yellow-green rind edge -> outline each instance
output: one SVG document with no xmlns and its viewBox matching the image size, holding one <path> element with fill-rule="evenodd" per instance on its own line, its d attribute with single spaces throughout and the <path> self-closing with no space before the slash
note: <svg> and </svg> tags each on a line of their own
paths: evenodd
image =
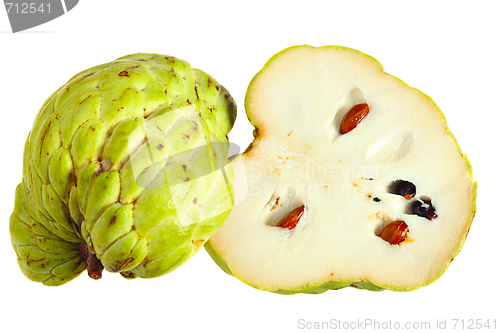
<svg viewBox="0 0 500 333">
<path fill-rule="evenodd" d="M 206 250 L 217 265 L 226 273 L 234 276 L 242 282 L 260 290 L 273 292 L 280 294 L 294 294 L 298 293 L 315 294 L 323 293 L 328 290 L 334 290 L 347 287 L 351 287 L 373 291 L 381 291 L 385 290 L 398 291 L 412 291 L 431 284 L 438 280 L 444 273 L 451 263 L 461 250 L 466 239 L 477 209 L 476 201 L 477 197 L 477 182 L 473 177 L 472 166 L 466 155 L 462 150 L 446 121 L 445 115 L 435 102 L 427 95 L 416 88 L 410 86 L 400 79 L 396 77 L 384 72 L 383 67 L 379 61 L 372 57 L 360 51 L 348 47 L 331 45 L 319 47 L 315 47 L 308 45 L 299 45 L 289 47 L 277 53 L 270 58 L 259 72 L 254 76 L 249 85 L 245 97 L 245 108 L 247 116 L 251 124 L 255 127 L 254 132 L 254 137 L 258 138 L 258 127 L 250 114 L 249 99 L 252 86 L 264 71 L 266 67 L 282 55 L 293 49 L 300 48 L 327 49 L 325 48 L 341 49 L 347 51 L 356 53 L 370 60 L 379 66 L 384 75 L 388 75 L 421 94 L 427 101 L 431 103 L 440 114 L 447 131 L 453 140 L 468 169 L 472 183 L 473 200 L 470 220 L 467 227 L 467 231 L 464 235 L 452 258 L 436 278 L 425 284 L 418 285 L 412 288 L 396 288 L 386 285 L 379 285 L 367 280 L 338 281 L 332 280 L 327 281 L 316 284 L 306 285 L 302 287 L 291 289 L 268 289 L 253 285 L 235 274 L 209 240 L 205 245 Z M 244 154 L 248 152 L 252 149 L 253 141 L 243 153 Z"/>
</svg>

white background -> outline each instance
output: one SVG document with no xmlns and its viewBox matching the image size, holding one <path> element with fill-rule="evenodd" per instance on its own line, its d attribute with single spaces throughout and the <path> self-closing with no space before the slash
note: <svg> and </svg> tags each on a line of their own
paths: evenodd
<svg viewBox="0 0 500 333">
<path fill-rule="evenodd" d="M 436 327 L 436 320 L 447 320 L 447 330 L 454 328 L 452 319 L 495 320 L 499 329 L 499 211 L 500 171 L 498 166 L 500 73 L 498 1 L 290 1 L 246 1 L 82 0 L 71 12 L 53 21 L 19 34 L 11 34 L 6 12 L 0 7 L 0 77 L 1 139 L 2 145 L 0 219 L 1 287 L 1 328 L 16 332 L 192 332 L 204 330 L 222 332 L 299 332 L 299 319 L 309 322 L 337 319 L 344 321 L 371 319 L 381 321 L 416 322 L 427 321 Z M 252 128 L 244 113 L 244 95 L 249 82 L 271 56 L 284 48 L 297 44 L 349 46 L 379 59 L 387 72 L 398 77 L 432 97 L 445 113 L 450 127 L 471 162 L 478 184 L 477 213 L 467 240 L 461 252 L 441 278 L 430 286 L 408 293 L 386 291 L 379 293 L 348 288 L 317 295 L 284 296 L 256 290 L 221 272 L 203 249 L 187 263 L 169 275 L 156 279 L 127 281 L 117 274 L 105 272 L 101 281 L 92 281 L 85 273 L 62 287 L 47 287 L 30 281 L 21 274 L 9 239 L 8 220 L 13 208 L 15 187 L 21 180 L 23 145 L 38 109 L 49 95 L 79 71 L 134 52 L 155 52 L 179 57 L 212 75 L 232 93 L 239 107 L 238 119 L 229 139 L 244 148 L 252 141 Z"/>
</svg>

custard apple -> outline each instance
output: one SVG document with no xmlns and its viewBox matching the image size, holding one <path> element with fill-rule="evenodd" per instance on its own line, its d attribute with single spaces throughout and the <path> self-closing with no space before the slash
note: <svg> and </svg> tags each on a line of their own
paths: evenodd
<svg viewBox="0 0 500 333">
<path fill-rule="evenodd" d="M 22 182 L 17 186 L 14 209 L 10 221 L 11 240 L 22 272 L 30 279 L 48 285 L 61 285 L 73 279 L 86 269 L 93 279 L 100 278 L 103 268 L 110 272 L 118 272 L 127 278 L 149 278 L 161 276 L 177 268 L 195 254 L 224 221 L 233 205 L 232 172 L 227 165 L 228 140 L 227 135 L 236 120 L 236 106 L 229 92 L 209 75 L 178 58 L 155 54 L 133 54 L 79 73 L 47 99 L 38 114 L 25 145 Z"/>
<path fill-rule="evenodd" d="M 375 59 L 356 50 L 334 46 L 320 47 L 299 46 L 286 49 L 272 57 L 249 85 L 245 103 L 247 116 L 255 127 L 254 140 L 250 147 L 233 161 L 235 180 L 235 204 L 225 223 L 205 245 L 210 255 L 225 272 L 258 289 L 286 294 L 301 293 L 319 293 L 348 286 L 376 291 L 380 290 L 409 291 L 428 285 L 439 278 L 462 247 L 475 214 L 476 183 L 472 176 L 471 166 L 447 126 L 443 113 L 427 95 L 386 73 Z"/>
</svg>

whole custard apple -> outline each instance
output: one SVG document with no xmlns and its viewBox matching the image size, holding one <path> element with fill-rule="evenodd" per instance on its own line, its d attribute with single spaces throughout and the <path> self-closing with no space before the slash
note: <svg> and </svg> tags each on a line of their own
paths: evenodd
<svg viewBox="0 0 500 333">
<path fill-rule="evenodd" d="M 177 268 L 195 254 L 211 235 L 220 227 L 232 208 L 232 170 L 226 165 L 228 149 L 227 135 L 236 120 L 236 106 L 228 91 L 210 76 L 178 58 L 155 54 L 133 54 L 79 73 L 47 99 L 38 114 L 25 145 L 22 182 L 16 188 L 15 207 L 10 220 L 11 239 L 21 270 L 29 279 L 48 285 L 61 285 L 73 279 L 86 269 L 92 278 L 100 278 L 103 268 L 111 272 L 118 272 L 127 278 L 149 278 L 161 276 Z"/>
<path fill-rule="evenodd" d="M 321 47 L 300 46 L 289 48 L 272 57 L 248 86 L 245 104 L 247 116 L 255 127 L 255 138 L 249 149 L 232 161 L 235 178 L 235 204 L 222 228 L 217 231 L 204 246 L 223 270 L 255 288 L 280 293 L 319 293 L 348 286 L 372 290 L 410 291 L 427 285 L 439 278 L 462 247 L 475 214 L 476 185 L 469 163 L 446 124 L 443 113 L 428 96 L 386 73 L 376 60 L 356 50 L 336 46 Z"/>
</svg>

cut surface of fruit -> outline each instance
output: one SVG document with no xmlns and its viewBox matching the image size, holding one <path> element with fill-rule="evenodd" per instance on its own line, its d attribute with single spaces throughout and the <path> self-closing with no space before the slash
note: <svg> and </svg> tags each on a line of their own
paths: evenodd
<svg viewBox="0 0 500 333">
<path fill-rule="evenodd" d="M 386 73 L 376 60 L 358 51 L 342 47 L 321 47 L 299 46 L 286 49 L 273 57 L 250 83 L 246 97 L 246 111 L 249 119 L 256 128 L 254 141 L 246 152 L 233 160 L 236 192 L 244 188 L 224 224 L 206 244 L 207 251 L 223 270 L 258 289 L 282 293 L 316 293 L 348 286 L 372 290 L 410 291 L 429 284 L 441 276 L 463 245 L 475 213 L 476 184 L 468 161 L 462 153 L 439 108 L 428 96 Z M 362 118 L 347 115 L 357 105 L 368 105 Z M 356 124 L 343 134 L 342 126 L 349 116 Z M 276 226 L 296 218 L 293 228 Z M 293 212 L 299 207 L 304 207 L 298 220 Z M 398 229 L 389 224 L 400 221 Z M 389 230 L 400 233 L 388 237 Z M 434 215 L 429 218 L 428 209 Z"/>
</svg>

